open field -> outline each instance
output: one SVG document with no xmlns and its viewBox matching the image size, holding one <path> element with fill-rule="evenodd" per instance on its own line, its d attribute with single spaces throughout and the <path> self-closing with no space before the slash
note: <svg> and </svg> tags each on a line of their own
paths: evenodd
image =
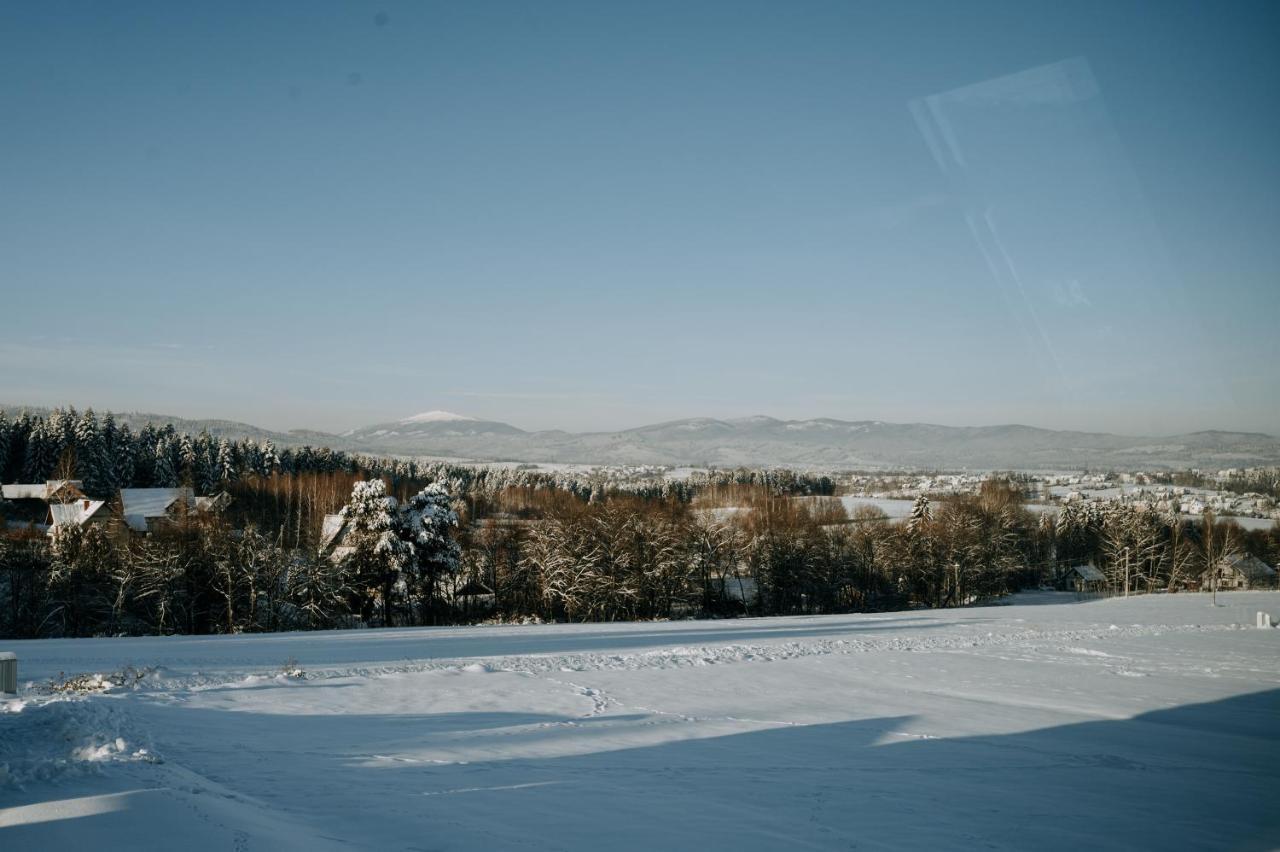
<svg viewBox="0 0 1280 852">
<path fill-rule="evenodd" d="M 4 644 L 20 656 L 23 695 L 0 704 L 0 849 L 71 848 L 91 838 L 96 849 L 574 849 L 1133 848 L 1267 849 L 1280 845 L 1280 630 L 1253 629 L 1256 610 L 1280 616 L 1280 593 L 1221 594 L 1217 609 L 1201 594 L 1078 602 L 1067 594 L 1023 595 L 1007 606 L 862 615 L 689 622 L 389 630 L 241 636 L 29 641 Z M 42 694 L 37 685 L 61 673 L 113 672 L 127 665 L 154 669 L 135 687 L 75 698 Z M 281 673 L 290 658 L 302 672 Z"/>
</svg>

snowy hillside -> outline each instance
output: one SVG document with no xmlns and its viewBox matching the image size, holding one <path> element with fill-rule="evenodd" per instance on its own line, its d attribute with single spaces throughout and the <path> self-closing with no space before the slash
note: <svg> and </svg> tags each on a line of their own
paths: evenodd
<svg viewBox="0 0 1280 852">
<path fill-rule="evenodd" d="M 471 420 L 439 411 L 391 424 L 376 424 L 344 435 L 362 449 L 392 453 L 556 463 L 701 465 L 712 466 L 802 465 L 829 468 L 890 467 L 1008 469 L 1076 469 L 1090 467 L 1143 470 L 1202 466 L 1213 469 L 1280 462 L 1280 440 L 1267 435 L 1223 432 L 1203 432 L 1180 436 L 1146 437 L 1040 429 L 1022 426 L 959 427 L 874 421 L 851 422 L 826 418 L 787 421 L 761 416 L 729 420 L 695 418 L 656 424 L 616 432 L 582 433 L 555 431 L 527 432 L 501 422 Z"/>
<path fill-rule="evenodd" d="M 342 436 L 350 447 L 398 452 L 398 447 L 412 446 L 440 447 L 461 439 L 486 441 L 525 434 L 517 428 L 504 423 L 486 421 L 447 411 L 433 410 L 409 416 L 393 422 L 377 424 L 349 431 Z"/>
<path fill-rule="evenodd" d="M 21 659 L 22 696 L 0 703 L 0 839 L 4 849 L 353 849 L 620 849 L 1079 848 L 1262 849 L 1280 846 L 1280 631 L 1251 628 L 1257 609 L 1280 616 L 1280 593 L 1234 593 L 1214 609 L 1205 595 L 1178 595 L 1086 602 L 1051 593 L 992 608 L 764 620 L 394 630 L 242 636 L 8 642 Z M 28 683 L 69 673 L 117 671 L 127 665 L 156 668 L 136 686 L 78 698 L 48 695 Z"/>
<path fill-rule="evenodd" d="M 215 437 L 248 438 L 290 448 L 306 445 L 353 452 L 476 460 L 596 465 L 741 466 L 797 466 L 830 469 L 886 468 L 1020 470 L 1073 470 L 1089 468 L 1144 471 L 1198 467 L 1210 469 L 1280 464 L 1280 438 L 1260 433 L 1209 431 L 1158 437 L 1046 429 L 1015 425 L 967 427 L 829 419 L 783 420 L 762 416 L 733 419 L 693 418 L 610 432 L 527 431 L 507 423 L 439 410 L 432 410 L 335 434 L 303 429 L 277 433 L 248 424 L 222 420 L 190 420 L 158 414 L 119 414 L 117 420 L 137 430 L 148 424 L 174 423 L 178 431 L 196 434 L 205 428 Z M 0 410 L 15 418 L 23 412 L 46 414 L 48 409 L 0 404 Z"/>
</svg>

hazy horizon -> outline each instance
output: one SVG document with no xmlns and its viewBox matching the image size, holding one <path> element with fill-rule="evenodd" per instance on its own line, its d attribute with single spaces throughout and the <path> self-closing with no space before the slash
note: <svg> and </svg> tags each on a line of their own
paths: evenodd
<svg viewBox="0 0 1280 852">
<path fill-rule="evenodd" d="M 0 253 L 5 257 L 0 340 L 0 401 L 237 420 L 272 429 L 339 432 L 436 408 L 535 430 L 610 431 L 689 417 L 873 420 L 967 426 L 1012 424 L 1154 437 L 1210 429 L 1280 434 L 1280 251 L 1280 56 L 1274 47 L 1280 8 L 1271 3 L 899 4 L 656 3 L 641 7 L 316 3 L 301 7 L 67 3 L 0 7 L 0 105 L 9 121 L 0 149 Z"/>
<path fill-rule="evenodd" d="M 823 414 L 803 416 L 780 416 L 761 411 L 743 415 L 721 416 L 693 413 L 678 417 L 632 422 L 599 429 L 575 429 L 553 424 L 532 426 L 501 415 L 477 417 L 464 411 L 431 409 L 429 413 L 452 414 L 465 421 L 500 422 L 529 432 L 560 431 L 571 433 L 609 433 L 695 419 L 706 419 L 731 422 L 763 417 L 782 422 L 798 422 L 827 419 L 848 422 L 870 422 L 897 425 L 923 425 L 956 428 L 994 428 L 1011 426 L 1117 435 L 1123 437 L 1160 437 L 1214 431 L 1264 434 L 1274 438 L 1280 435 L 1254 430 L 1217 429 L 1213 428 L 1189 430 L 1183 433 L 1166 432 L 1146 434 L 1121 432 L 1097 428 L 1068 429 L 1051 425 L 1008 421 L 998 421 L 979 423 L 942 422 L 923 420 L 893 420 L 871 417 L 834 417 Z M 49 405 L 0 400 L 0 409 L 10 415 L 28 409 L 75 408 L 79 413 L 90 407 L 100 416 L 106 413 L 149 415 L 186 420 L 221 420 L 241 423 L 275 432 L 312 431 L 337 435 L 375 425 L 409 421 L 423 411 L 379 417 L 373 416 L 348 426 L 327 427 L 313 423 L 269 423 L 224 416 L 216 413 L 202 413 L 114 406 L 85 406 L 66 401 Z"/>
</svg>

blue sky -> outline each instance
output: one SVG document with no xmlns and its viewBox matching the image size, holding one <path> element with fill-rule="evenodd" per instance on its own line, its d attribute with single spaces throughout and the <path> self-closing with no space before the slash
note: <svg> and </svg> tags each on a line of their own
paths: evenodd
<svg viewBox="0 0 1280 852">
<path fill-rule="evenodd" d="M 276 3 L 45 3 L 0 5 L 0 400 L 238 418 L 270 427 L 339 429 L 441 407 L 531 428 L 612 429 L 685 416 L 816 416 L 975 425 L 1009 422 L 1159 435 L 1206 427 L 1280 432 L 1280 108 L 1280 7 L 1273 3 Z"/>
</svg>

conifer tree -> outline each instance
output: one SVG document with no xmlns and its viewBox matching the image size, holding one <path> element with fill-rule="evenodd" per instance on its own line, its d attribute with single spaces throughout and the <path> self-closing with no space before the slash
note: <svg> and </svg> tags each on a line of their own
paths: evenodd
<svg viewBox="0 0 1280 852">
<path fill-rule="evenodd" d="M 929 500 L 925 495 L 921 494 L 915 499 L 908 522 L 908 529 L 913 533 L 918 532 L 922 526 L 927 525 L 932 517 Z"/>
<path fill-rule="evenodd" d="M 11 434 L 12 428 L 4 411 L 0 409 L 0 483 L 7 481 L 5 477 L 8 466 L 8 462 L 11 445 Z"/>
<path fill-rule="evenodd" d="M 137 453 L 137 448 L 133 434 L 128 425 L 124 424 L 114 431 L 112 458 L 111 457 L 112 471 L 111 477 L 114 489 L 132 487 L 134 483 Z"/>
<path fill-rule="evenodd" d="M 265 441 L 261 446 L 260 462 L 262 475 L 267 476 L 271 476 L 281 471 L 281 459 L 273 442 L 269 441 Z"/>
<path fill-rule="evenodd" d="M 73 424 L 73 437 L 78 478 L 82 480 L 85 493 L 95 497 L 105 496 L 109 489 L 105 479 L 103 468 L 108 459 L 102 439 L 102 434 L 95 414 L 92 408 L 88 408 Z"/>
<path fill-rule="evenodd" d="M 27 447 L 29 436 L 34 425 L 33 418 L 24 410 L 19 416 L 12 421 L 9 431 L 9 446 L 7 458 L 0 458 L 0 477 L 3 481 L 12 482 L 22 479 Z"/>
<path fill-rule="evenodd" d="M 434 601 L 440 580 L 457 573 L 460 561 L 460 548 L 452 533 L 458 526 L 458 514 L 452 506 L 449 492 L 439 483 L 432 483 L 408 500 L 402 511 L 402 534 L 412 550 L 411 564 L 414 583 L 421 591 L 424 605 L 429 608 Z"/>
<path fill-rule="evenodd" d="M 196 448 L 194 439 L 188 434 L 183 433 L 178 439 L 178 451 L 180 462 L 179 472 L 181 483 L 196 488 L 196 481 L 199 475 L 199 455 Z"/>
<path fill-rule="evenodd" d="M 235 455 L 232 446 L 226 438 L 220 438 L 217 445 L 215 470 L 217 481 L 224 486 L 236 480 L 237 474 Z M 206 493 L 213 490 L 210 488 Z"/>
<path fill-rule="evenodd" d="M 217 480 L 217 447 L 207 430 L 202 430 L 195 442 L 195 464 L 192 485 L 197 494 L 209 494 L 214 490 Z"/>
<path fill-rule="evenodd" d="M 57 459 L 57 454 L 54 441 L 48 434 L 47 420 L 37 419 L 32 428 L 26 444 L 22 469 L 22 480 L 32 483 L 44 482 L 51 472 Z"/>
<path fill-rule="evenodd" d="M 340 511 L 349 527 L 346 543 L 353 548 L 347 562 L 353 581 L 359 588 L 380 589 L 383 624 L 389 626 L 392 620 L 392 593 L 412 555 L 411 546 L 402 539 L 397 501 L 386 493 L 385 484 L 381 479 L 355 482 L 349 504 Z"/>
<path fill-rule="evenodd" d="M 133 468 L 133 474 L 126 484 L 122 482 L 121 487 L 147 487 L 151 485 L 156 461 L 156 448 L 158 440 L 157 430 L 149 423 L 139 430 L 133 440 L 134 449 Z"/>
<path fill-rule="evenodd" d="M 173 445 L 170 438 L 162 435 L 155 444 L 154 463 L 152 470 L 151 483 L 152 487 L 175 487 L 181 482 L 181 476 L 175 460 L 180 457 L 181 450 Z"/>
</svg>

